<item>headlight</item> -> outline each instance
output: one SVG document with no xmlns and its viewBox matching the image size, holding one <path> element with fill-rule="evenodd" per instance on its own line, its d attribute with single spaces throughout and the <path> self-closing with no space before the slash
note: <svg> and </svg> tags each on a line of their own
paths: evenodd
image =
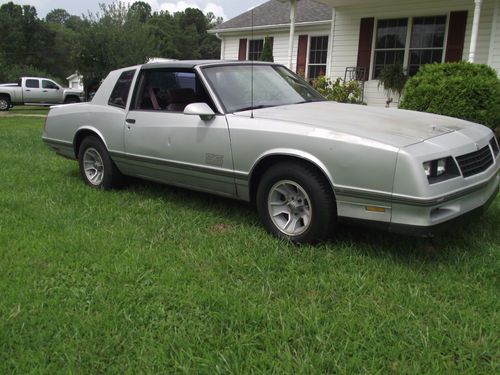
<svg viewBox="0 0 500 375">
<path fill-rule="evenodd" d="M 445 157 L 447 158 L 438 159 L 430 161 L 424 162 L 423 165 L 424 171 L 428 179 L 428 182 L 431 184 L 439 182 L 456 177 L 460 176 L 460 173 L 456 164 L 452 157 Z"/>
</svg>

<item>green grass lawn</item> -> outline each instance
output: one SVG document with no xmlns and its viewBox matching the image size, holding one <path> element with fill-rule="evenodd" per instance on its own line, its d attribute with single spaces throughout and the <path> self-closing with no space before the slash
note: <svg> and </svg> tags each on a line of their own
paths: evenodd
<svg viewBox="0 0 500 375">
<path fill-rule="evenodd" d="M 48 113 L 49 107 L 43 106 L 27 106 L 24 105 L 20 106 L 16 106 L 10 109 L 8 113 L 9 114 L 13 114 L 20 115 L 18 114 L 38 115 L 45 115 Z"/>
<path fill-rule="evenodd" d="M 91 374 L 96 373 L 178 373 L 215 374 L 219 373 L 342 374 L 463 374 L 491 374 L 500 371 L 499 316 L 500 197 L 480 220 L 455 229 L 454 234 L 432 240 L 409 238 L 361 228 L 341 227 L 337 240 L 325 245 L 296 247 L 272 238 L 262 230 L 253 207 L 221 198 L 136 180 L 121 191 L 98 191 L 85 186 L 78 176 L 77 163 L 58 157 L 43 145 L 40 138 L 43 119 L 18 117 L 0 118 L 0 374 L 55 373 Z"/>
</svg>

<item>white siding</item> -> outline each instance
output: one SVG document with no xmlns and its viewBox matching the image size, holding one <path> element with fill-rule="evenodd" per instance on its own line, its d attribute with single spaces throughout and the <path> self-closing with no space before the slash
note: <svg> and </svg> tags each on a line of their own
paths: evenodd
<svg viewBox="0 0 500 375">
<path fill-rule="evenodd" d="M 468 59 L 473 15 L 474 11 L 474 0 L 439 1 L 433 0 L 418 0 L 410 3 L 399 1 L 387 1 L 369 6 L 337 8 L 334 43 L 332 61 L 332 77 L 344 76 L 345 67 L 356 66 L 357 58 L 360 20 L 365 17 L 386 18 L 411 17 L 418 16 L 448 14 L 452 11 L 468 10 L 468 16 L 463 57 L 464 61 Z M 480 63 L 488 63 L 491 30 L 492 26 L 494 4 L 495 0 L 484 0 L 481 13 L 478 42 L 475 62 Z M 377 81 L 367 81 L 365 87 L 365 101 L 371 105 L 385 105 L 385 95 L 382 88 L 379 89 Z"/>
<path fill-rule="evenodd" d="M 262 39 L 265 37 L 273 37 L 273 52 L 274 62 L 288 66 L 288 48 L 289 34 L 288 30 L 271 30 L 266 33 L 258 32 L 260 33 L 255 32 L 253 36 L 254 39 Z M 292 60 L 292 71 L 296 70 L 297 55 L 298 39 L 299 35 L 330 35 L 330 25 L 325 25 L 321 27 L 297 27 L 294 38 Z M 224 36 L 225 48 L 224 57 L 222 58 L 231 60 L 238 59 L 239 45 L 239 41 L 241 38 L 252 39 L 251 33 L 243 33 L 236 35 L 230 35 Z"/>
<path fill-rule="evenodd" d="M 356 66 L 357 62 L 360 19 L 367 17 L 375 17 L 375 19 L 439 15 L 448 15 L 452 11 L 468 10 L 468 15 L 463 56 L 463 60 L 468 60 L 472 23 L 474 12 L 474 0 L 417 0 L 411 1 L 388 0 L 384 1 L 374 1 L 369 5 L 336 8 L 336 14 L 333 47 L 329 62 L 331 66 L 331 78 L 344 77 L 346 67 Z M 488 63 L 500 72 L 500 10 L 494 26 L 493 23 L 495 6 L 500 0 L 483 0 L 475 62 L 487 64 Z M 261 31 L 255 33 L 254 38 L 262 38 L 269 35 L 275 37 L 273 54 L 276 62 L 288 65 L 288 30 L 270 30 L 266 33 Z M 382 88 L 378 89 L 378 83 L 375 79 L 365 83 L 365 101 L 370 105 L 385 105 L 385 95 Z M 238 59 L 239 38 L 251 38 L 251 33 L 225 35 L 225 59 Z M 313 35 L 330 35 L 330 29 L 329 24 L 318 27 L 297 27 L 294 43 L 293 59 L 293 70 L 295 70 L 298 39 L 298 35 L 304 34 Z M 490 52 L 490 40 L 494 43 Z"/>
</svg>

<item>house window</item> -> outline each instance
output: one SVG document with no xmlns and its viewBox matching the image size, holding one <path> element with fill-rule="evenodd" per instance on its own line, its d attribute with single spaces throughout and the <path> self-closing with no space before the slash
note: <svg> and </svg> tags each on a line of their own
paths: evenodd
<svg viewBox="0 0 500 375">
<path fill-rule="evenodd" d="M 404 64 L 408 19 L 392 19 L 390 20 L 379 20 L 377 24 L 377 29 L 375 45 L 374 60 L 374 78 L 378 77 L 382 69 L 387 65 Z"/>
<path fill-rule="evenodd" d="M 433 16 L 429 17 L 416 17 L 411 20 L 411 25 L 408 18 L 397 19 L 381 20 L 377 21 L 377 28 L 374 53 L 373 66 L 373 79 L 378 78 L 381 70 L 387 65 L 393 65 L 397 64 L 402 65 L 406 68 L 410 76 L 416 74 L 422 65 L 437 62 L 442 62 L 444 54 L 444 43 L 446 27 L 446 16 Z"/>
<path fill-rule="evenodd" d="M 259 61 L 263 50 L 264 44 L 264 40 L 262 39 L 257 39 L 255 40 L 250 40 L 249 43 L 248 56 L 248 60 Z"/>
<path fill-rule="evenodd" d="M 308 69 L 308 73 L 307 77 L 310 79 L 314 79 L 319 76 L 326 74 L 326 68 L 328 52 L 328 36 L 315 36 L 310 38 L 309 60 Z"/>
<path fill-rule="evenodd" d="M 414 18 L 413 21 L 409 55 L 409 66 L 408 71 L 409 75 L 413 75 L 417 73 L 421 65 L 437 62 L 442 62 L 443 58 L 444 43 L 446 23 L 446 16 L 438 16 L 436 17 L 422 17 Z"/>
</svg>

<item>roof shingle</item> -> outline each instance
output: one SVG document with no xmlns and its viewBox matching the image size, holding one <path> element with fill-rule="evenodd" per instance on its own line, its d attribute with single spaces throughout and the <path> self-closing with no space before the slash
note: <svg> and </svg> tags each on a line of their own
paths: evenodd
<svg viewBox="0 0 500 375">
<path fill-rule="evenodd" d="M 290 3 L 276 0 L 270 0 L 258 6 L 253 9 L 253 27 L 261 26 L 290 24 Z M 332 8 L 324 4 L 311 0 L 299 0 L 297 4 L 296 19 L 296 23 L 320 21 L 327 21 L 331 20 Z M 252 10 L 249 10 L 215 27 L 212 31 L 222 31 L 230 29 L 236 29 L 252 26 Z"/>
</svg>

